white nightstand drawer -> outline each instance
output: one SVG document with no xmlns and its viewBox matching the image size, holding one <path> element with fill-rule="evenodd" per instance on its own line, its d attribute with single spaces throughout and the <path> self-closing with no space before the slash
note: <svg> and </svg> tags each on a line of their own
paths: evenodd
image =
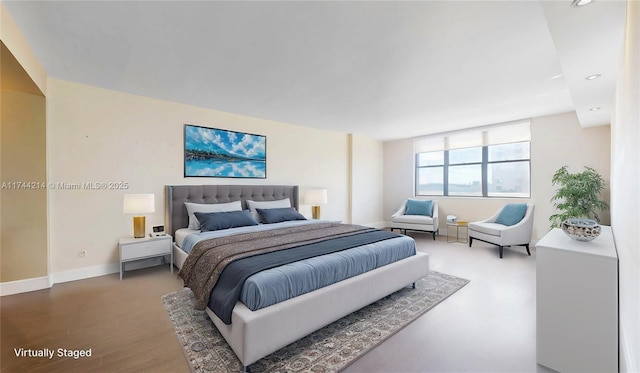
<svg viewBox="0 0 640 373">
<path fill-rule="evenodd" d="M 156 256 L 164 254 L 170 254 L 171 250 L 170 240 L 155 240 L 151 241 L 145 241 L 128 244 L 122 246 L 121 260 L 124 261 L 132 259 L 142 258 L 152 256 Z"/>
<path fill-rule="evenodd" d="M 171 272 L 173 273 L 173 253 L 172 244 L 173 238 L 169 235 L 163 235 L 163 236 L 140 238 L 127 237 L 119 239 L 120 263 L 120 280 L 122 280 L 123 273 L 125 269 L 125 263 L 130 263 L 134 261 L 139 260 L 156 257 L 161 257 L 170 256 L 169 264 Z"/>
</svg>

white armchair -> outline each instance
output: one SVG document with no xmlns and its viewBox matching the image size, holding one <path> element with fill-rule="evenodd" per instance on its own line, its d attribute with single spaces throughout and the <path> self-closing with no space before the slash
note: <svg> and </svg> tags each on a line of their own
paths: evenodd
<svg viewBox="0 0 640 373">
<path fill-rule="evenodd" d="M 407 201 L 405 200 L 398 210 L 391 216 L 391 231 L 398 229 L 406 234 L 406 230 L 431 232 L 434 240 L 437 233 L 439 225 L 438 218 L 438 206 L 437 201 L 432 200 L 432 211 L 431 216 L 423 215 L 406 215 Z"/>
<path fill-rule="evenodd" d="M 532 233 L 534 205 L 527 203 L 525 215 L 520 221 L 513 225 L 505 225 L 496 222 L 505 206 L 497 212 L 491 217 L 483 221 L 471 222 L 468 224 L 469 238 L 469 246 L 470 248 L 474 239 L 499 246 L 499 254 L 501 259 L 503 256 L 503 248 L 506 246 L 525 246 L 528 254 L 530 255 L 529 245 Z"/>
</svg>

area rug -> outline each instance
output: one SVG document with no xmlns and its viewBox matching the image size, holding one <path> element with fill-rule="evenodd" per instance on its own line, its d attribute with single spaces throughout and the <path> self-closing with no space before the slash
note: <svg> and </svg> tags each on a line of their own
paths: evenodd
<svg viewBox="0 0 640 373">
<path fill-rule="evenodd" d="M 281 349 L 249 366 L 251 373 L 270 372 L 276 373 L 293 372 L 315 373 L 324 372 L 339 372 L 367 352 L 466 285 L 470 281 L 453 276 L 431 271 L 428 276 L 416 282 L 416 289 L 407 287 L 353 313 Z M 162 297 L 165 309 L 173 323 L 179 340 L 194 372 L 231 372 L 236 373 L 242 371 L 242 364 L 208 317 L 205 311 L 197 311 L 193 309 L 193 294 L 187 287 L 178 291 L 167 294 Z"/>
</svg>

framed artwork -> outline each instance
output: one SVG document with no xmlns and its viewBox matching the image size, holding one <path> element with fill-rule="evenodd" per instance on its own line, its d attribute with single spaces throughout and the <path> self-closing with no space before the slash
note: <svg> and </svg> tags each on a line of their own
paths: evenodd
<svg viewBox="0 0 640 373">
<path fill-rule="evenodd" d="M 184 177 L 191 177 L 253 178 L 266 179 L 266 136 L 198 126 L 185 123 L 184 132 Z"/>
</svg>

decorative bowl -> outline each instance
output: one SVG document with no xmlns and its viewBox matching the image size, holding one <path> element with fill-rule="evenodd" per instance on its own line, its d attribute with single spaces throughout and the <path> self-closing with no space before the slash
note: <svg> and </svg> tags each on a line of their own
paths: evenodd
<svg viewBox="0 0 640 373">
<path fill-rule="evenodd" d="M 591 219 L 575 218 L 570 218 L 562 222 L 561 228 L 571 239 L 579 241 L 591 241 L 600 235 L 601 231 L 601 227 L 596 221 Z"/>
</svg>

